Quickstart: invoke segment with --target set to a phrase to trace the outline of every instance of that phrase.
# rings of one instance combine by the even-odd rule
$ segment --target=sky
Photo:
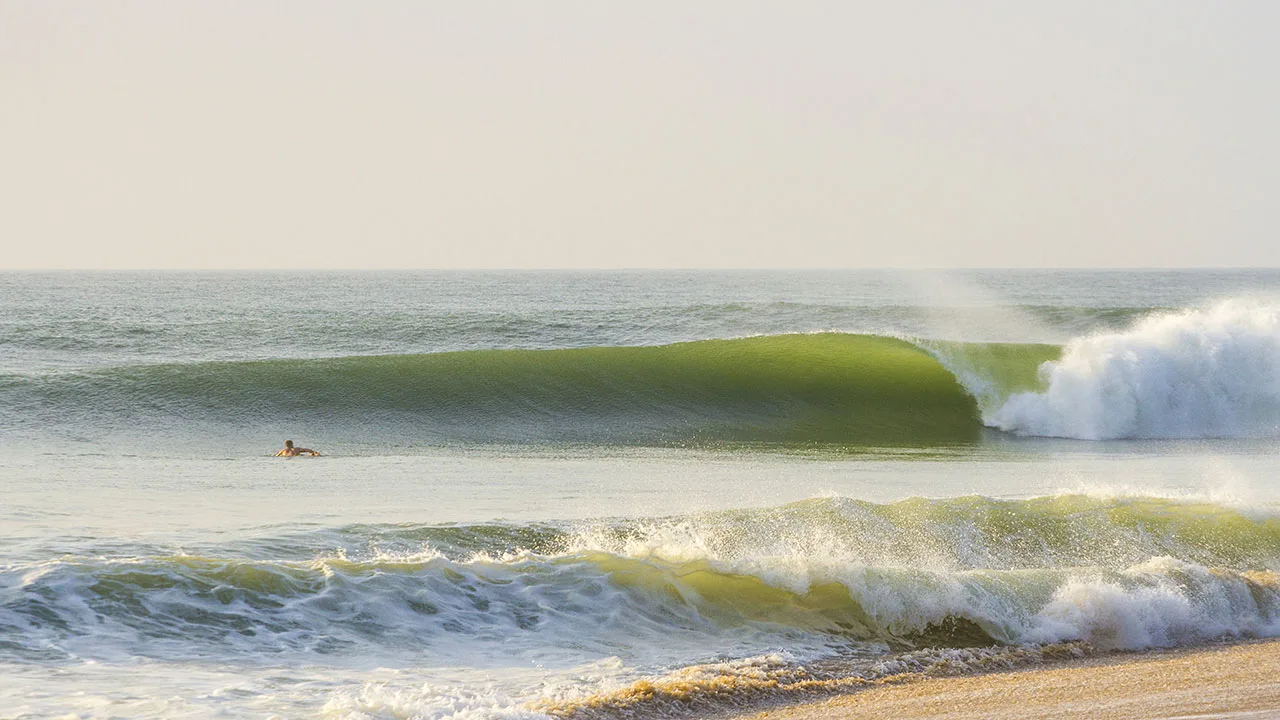
[[[1019,0],[832,2],[734,0],[377,2],[227,0],[223,2],[0,0],[0,268],[725,268],[1280,267],[1280,82],[1280,3],[1199,0],[1030,2]]]

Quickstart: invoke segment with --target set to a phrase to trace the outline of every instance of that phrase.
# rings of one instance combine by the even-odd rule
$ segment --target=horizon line
[[[1187,266],[951,266],[797,267],[663,267],[643,266],[621,267],[424,267],[410,268],[398,267],[376,268],[310,267],[288,268],[253,267],[213,267],[209,268],[163,267],[100,268],[86,267],[34,267],[0,268],[0,273],[61,273],[92,272],[113,273],[150,272],[197,273],[201,272],[224,273],[230,272],[286,274],[291,273],[369,272],[374,273],[451,272],[560,272],[564,273],[585,272],[874,272],[1019,271],[1154,272],[1280,270],[1280,265],[1235,266],[1223,265]]]

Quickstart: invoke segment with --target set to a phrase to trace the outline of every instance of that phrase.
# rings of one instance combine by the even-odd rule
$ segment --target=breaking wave
[[[1018,392],[985,417],[988,424],[1017,434],[1085,439],[1270,437],[1280,432],[1280,304],[1231,299],[1206,309],[1152,315],[1125,332],[1111,332],[1074,339],[1066,347],[1061,358],[1041,367],[1043,391]]]
[[[27,376],[0,376],[0,427],[21,430],[66,427],[81,435],[158,431],[164,427],[222,427],[259,437],[285,427],[302,428],[312,437],[385,443],[391,437],[413,443],[550,443],[644,445],[747,444],[877,446],[930,446],[979,442],[985,426],[1019,435],[1084,439],[1269,437],[1280,433],[1280,305],[1233,299],[1209,308],[1151,315],[1127,330],[1079,337],[1063,347],[1041,344],[969,343],[837,333],[791,334],[637,347],[598,347],[552,350],[478,350],[427,354],[150,365]]]
[[[212,547],[206,555],[145,554],[109,557],[59,557],[0,568],[0,656],[51,661],[113,656],[185,659],[303,655],[318,663],[361,648],[419,663],[574,662],[584,654],[672,662],[698,656],[704,646],[741,658],[782,647],[812,657],[865,647],[913,648],[1086,641],[1103,649],[1172,646],[1222,637],[1269,635],[1280,629],[1280,517],[1207,504],[1141,497],[1107,499],[1073,495],[1010,502],[977,497],[876,504],[840,498],[816,499],[770,508],[658,519],[590,522],[576,525],[358,526],[259,539],[238,555]]]

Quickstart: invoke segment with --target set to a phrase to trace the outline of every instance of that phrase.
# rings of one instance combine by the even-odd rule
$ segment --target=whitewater
[[[0,716],[425,718],[700,717],[918,672],[979,670],[1041,660],[1280,635],[1280,491],[1275,481],[1280,404],[1280,272],[975,271],[964,273],[821,272],[237,273],[0,273],[0,533]],[[271,458],[285,437],[324,451],[321,458]]]
[[[1224,300],[1207,308],[1149,315],[1124,332],[1107,332],[1071,339],[1060,358],[1041,368],[1044,392],[1020,392],[989,414],[988,421],[994,426],[1020,434],[1092,439],[1246,437],[1275,436],[1280,429],[1280,301]]]

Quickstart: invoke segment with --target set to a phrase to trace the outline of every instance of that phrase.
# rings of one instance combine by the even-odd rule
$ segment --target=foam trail
[[[1280,431],[1280,303],[1234,299],[1207,308],[1149,317],[1125,332],[1100,334],[1072,340],[1060,360],[1046,363],[1040,368],[1046,391],[1017,393],[983,419],[988,425],[1021,435],[1090,439],[1268,437]]]

